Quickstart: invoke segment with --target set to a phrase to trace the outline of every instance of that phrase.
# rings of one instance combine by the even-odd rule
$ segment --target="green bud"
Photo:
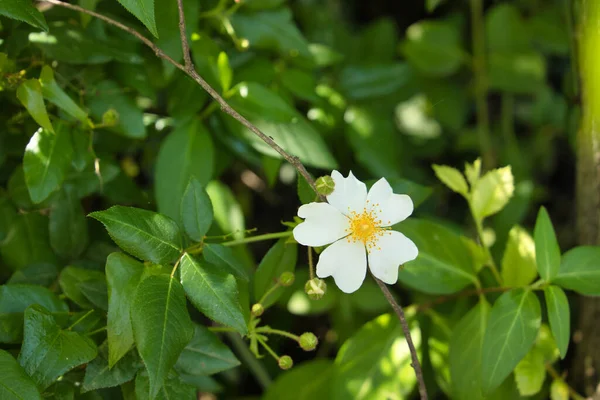
[[[278,359],[278,364],[281,369],[286,370],[290,369],[293,365],[293,361],[291,357],[286,355],[282,356]]]
[[[299,343],[301,348],[306,351],[311,351],[315,349],[317,347],[318,343],[318,339],[314,334],[310,332],[303,333],[300,337]]]
[[[331,176],[326,175],[321,177],[316,180],[316,185],[318,192],[322,195],[328,195],[330,194],[334,191],[335,185],[334,181]]]
[[[118,123],[119,119],[119,115],[117,111],[113,108],[109,109],[103,114],[102,119],[102,123],[106,126],[110,127],[114,126]]]
[[[317,278],[314,278],[306,282],[305,287],[305,292],[311,300],[318,300],[322,298],[326,293],[327,287],[326,283],[321,279]]]
[[[264,312],[264,308],[262,304],[258,303],[257,303],[253,305],[251,309],[251,314],[256,317],[257,317],[261,316]]]
[[[285,272],[283,273],[282,273],[279,279],[279,284],[286,287],[292,285],[295,279],[295,275],[291,272]]]

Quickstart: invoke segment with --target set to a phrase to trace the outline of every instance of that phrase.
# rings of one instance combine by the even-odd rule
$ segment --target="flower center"
[[[349,241],[360,241],[370,250],[376,247],[377,240],[388,229],[381,227],[382,222],[373,210],[368,210],[365,208],[360,214],[356,212],[352,211],[349,216],[350,221],[350,225],[347,230],[348,234],[347,239]]]

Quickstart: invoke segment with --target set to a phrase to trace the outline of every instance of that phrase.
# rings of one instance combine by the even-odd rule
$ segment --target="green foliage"
[[[285,287],[278,287],[274,290],[272,290],[279,280],[280,276],[285,272],[294,272],[297,260],[297,245],[293,243],[288,243],[286,239],[280,239],[266,254],[259,265],[254,276],[254,298],[258,300],[262,298],[261,304],[266,308],[276,302],[279,297],[284,293]]]
[[[35,384],[13,357],[7,352],[0,349],[0,397],[7,399],[30,399],[34,400],[41,399],[40,394]]]

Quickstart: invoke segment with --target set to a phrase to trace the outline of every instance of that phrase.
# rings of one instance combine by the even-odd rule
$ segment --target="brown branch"
[[[186,70],[195,70],[191,59],[190,52],[189,44],[187,39],[185,17],[184,10],[182,0],[177,0],[179,17],[179,27],[183,54]]]
[[[418,383],[420,398],[423,400],[427,400],[428,397],[420,362],[418,358],[416,349],[412,340],[409,327],[405,317],[404,312],[400,304],[396,302],[392,294],[386,284],[374,276],[373,277],[382,291],[388,302],[389,302],[400,321],[411,355],[412,361],[411,365],[415,371]]]

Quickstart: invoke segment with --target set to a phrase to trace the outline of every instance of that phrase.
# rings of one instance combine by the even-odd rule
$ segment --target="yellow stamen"
[[[360,214],[352,210],[349,215],[350,225],[347,231],[348,234],[347,238],[348,242],[355,242],[360,241],[366,246],[368,251],[375,249],[378,249],[377,244],[379,238],[384,235],[389,228],[381,227],[382,222],[377,215],[376,210],[368,210],[366,207]]]

